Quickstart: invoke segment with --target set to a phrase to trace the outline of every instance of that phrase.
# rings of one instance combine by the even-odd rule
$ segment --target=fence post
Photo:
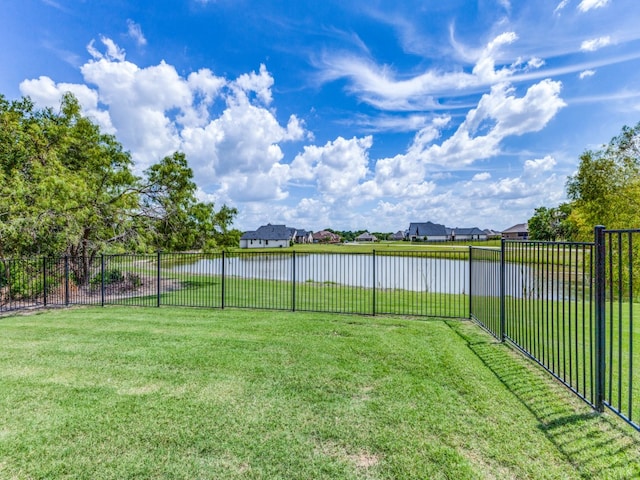
[[[221,283],[221,308],[224,309],[225,307],[225,252],[223,249],[222,254],[222,259],[221,276],[222,274]]]
[[[292,307],[292,311],[296,311],[296,253],[294,250],[292,253]]]
[[[104,253],[101,253],[101,306],[104,307],[105,293],[105,264]]]
[[[68,255],[64,255],[64,290],[65,302],[65,306],[69,306],[69,259]]]
[[[47,260],[45,255],[43,258],[43,301],[45,308],[47,305],[47,271],[46,267],[47,263],[46,260]]]
[[[505,275],[506,269],[505,265],[506,261],[505,257],[505,240],[504,237],[501,241],[500,270],[500,330],[499,334],[501,343],[505,341],[506,334],[505,305]]]
[[[469,245],[469,267],[468,271],[469,279],[469,303],[468,301],[469,309],[469,318],[471,319],[473,318],[472,309],[472,287],[473,283],[472,276],[472,265],[473,249],[472,245]]]
[[[157,250],[157,267],[156,271],[157,277],[157,307],[160,307],[161,303],[161,250]]]
[[[595,352],[596,358],[596,365],[595,380],[596,378],[595,403],[596,409],[599,413],[604,411],[605,372],[606,366],[606,355],[605,351],[606,345],[605,315],[606,285],[605,273],[606,257],[604,226],[599,225],[594,228],[594,237],[596,260],[595,276],[596,340]]]
[[[373,283],[372,288],[373,286],[372,293],[372,315],[375,316],[376,314],[376,253],[375,249],[373,249],[372,254],[372,279]]]

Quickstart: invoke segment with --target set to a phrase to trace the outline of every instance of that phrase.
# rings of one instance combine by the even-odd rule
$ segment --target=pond
[[[245,278],[253,278],[273,280],[345,285],[365,288],[396,289],[427,292],[460,294],[469,293],[468,261],[448,258],[437,258],[422,256],[376,256],[364,254],[312,254],[296,255],[295,262],[293,255],[267,255],[252,254],[248,255],[230,256],[224,259],[224,275]],[[204,275],[222,275],[223,271],[222,257],[213,259],[199,259],[192,263],[175,266],[172,271]]]
[[[211,275],[241,278],[343,285],[366,288],[389,289],[452,294],[469,294],[469,259],[459,254],[444,254],[436,257],[417,254],[389,255],[353,254],[286,254],[268,254],[251,252],[224,257],[224,268],[222,257],[208,258],[196,257],[192,261],[172,266],[171,271],[199,275]],[[517,298],[540,298],[557,299],[572,296],[564,290],[564,281],[557,279],[549,285],[545,274],[533,266],[506,263],[505,268],[505,295]],[[493,261],[473,260],[474,277],[473,294],[483,296],[499,296],[500,263]]]

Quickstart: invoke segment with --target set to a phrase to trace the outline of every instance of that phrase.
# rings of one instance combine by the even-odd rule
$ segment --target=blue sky
[[[58,107],[62,93],[70,90],[80,99],[85,113],[118,139],[132,155],[138,172],[177,150],[187,153],[202,199],[238,207],[237,229],[254,229],[269,222],[314,230],[326,228],[398,232],[411,222],[431,221],[455,227],[505,228],[527,220],[538,205],[555,206],[564,200],[566,178],[576,170],[581,152],[606,144],[625,125],[635,125],[640,119],[640,3],[636,0],[500,0],[343,1],[143,0],[137,1],[1,0],[0,35],[0,92],[11,100],[27,94],[40,106]]]

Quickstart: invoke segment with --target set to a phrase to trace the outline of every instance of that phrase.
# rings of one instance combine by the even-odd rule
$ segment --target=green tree
[[[237,213],[236,209],[224,205],[219,211],[215,210],[213,203],[199,202],[196,197],[197,187],[193,179],[193,173],[187,162],[186,156],[179,151],[171,156],[167,156],[146,171],[147,183],[143,191],[142,198],[143,211],[150,222],[151,242],[154,248],[175,251],[198,249],[211,250],[218,248],[226,248],[238,245],[240,236],[237,231],[229,229]]]
[[[56,256],[66,254],[72,256],[75,278],[86,282],[90,266],[100,251],[144,251],[157,248],[175,250],[228,247],[239,239],[238,233],[230,228],[237,211],[226,206],[216,211],[213,204],[197,201],[193,174],[183,153],[176,153],[148,169],[144,177],[134,176],[132,159],[114,136],[102,133],[97,125],[81,115],[80,104],[70,93],[63,97],[60,110],[46,109],[38,110],[28,98],[10,102],[0,95],[0,260],[10,257],[36,255]]]
[[[3,246],[0,256],[41,254],[52,255],[65,253],[76,256],[91,256],[106,244],[121,238],[123,224],[126,220],[120,212],[135,208],[136,177],[130,172],[131,160],[113,136],[101,134],[98,127],[80,115],[80,105],[72,95],[66,95],[63,99],[60,112],[56,113],[51,109],[37,111],[28,99],[10,103],[0,96],[0,168],[3,178],[0,190],[0,242]]]
[[[534,215],[528,221],[528,227],[529,235],[532,240],[552,241],[561,240],[572,240],[576,233],[576,229],[570,216],[572,208],[570,204],[565,203],[555,208],[540,207],[535,209]]]
[[[581,238],[591,238],[594,225],[602,224],[609,228],[621,228],[638,227],[640,223],[640,122],[634,127],[623,127],[621,134],[613,138],[608,145],[599,150],[585,152],[580,158],[580,163],[576,173],[567,180],[567,193],[572,202],[572,211],[571,216]]]

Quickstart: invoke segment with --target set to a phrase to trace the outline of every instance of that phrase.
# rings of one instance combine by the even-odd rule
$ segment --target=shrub
[[[108,269],[104,271],[104,284],[108,285],[124,281],[124,276],[120,270],[116,268]],[[90,281],[90,285],[97,286],[103,284],[103,273],[99,271],[99,273],[92,277]]]
[[[32,299],[36,298],[44,292],[44,283],[39,263],[35,261],[25,260],[16,260],[0,265],[0,288],[6,287],[7,298],[16,300],[23,299]]]
[[[131,273],[127,274],[127,280],[130,284],[132,288],[139,288],[142,284],[142,280],[139,274],[134,273]]]

